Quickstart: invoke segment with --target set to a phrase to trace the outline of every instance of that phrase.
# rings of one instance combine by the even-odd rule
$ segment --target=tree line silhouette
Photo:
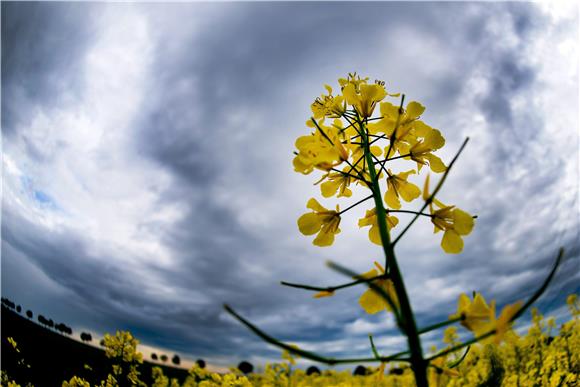
[[[36,319],[40,325],[57,331],[63,334],[69,335],[73,334],[72,328],[63,323],[56,323],[51,319],[39,314]],[[17,305],[12,301],[2,296],[1,301],[2,305],[20,314],[23,311],[21,305]],[[241,361],[237,367],[242,373],[247,374],[254,372],[254,367],[249,361]],[[169,359],[166,354],[157,355],[156,353],[152,353],[150,358],[154,361],[160,361],[166,364]],[[88,343],[93,341],[92,334],[86,332],[81,332],[80,337],[81,341]],[[355,375],[366,375],[367,369],[363,366],[358,366],[353,373]],[[320,374],[320,370],[315,366],[310,366],[306,372],[308,375],[315,374]],[[171,362],[178,367],[181,363],[181,358],[176,354],[172,357]],[[206,368],[206,362],[202,359],[197,359],[196,364],[201,368]],[[27,310],[25,314],[28,319],[33,320],[34,314],[31,310]],[[105,344],[104,339],[101,339],[99,344],[102,348]]]
[[[63,323],[56,323],[51,319],[40,314],[36,317],[38,322],[42,327],[53,329],[63,334],[72,335],[73,331],[71,327]],[[22,311],[22,306],[16,304],[8,298],[2,297],[1,300],[2,305],[20,314]],[[93,341],[92,334],[86,332],[81,332],[80,337],[81,341],[88,343]],[[168,355],[163,354],[158,357],[154,352],[151,357],[154,360],[160,360],[164,363],[168,361]],[[173,364],[180,365],[181,361],[180,357],[176,353],[171,360]],[[27,310],[25,314],[28,319],[33,320],[34,314],[31,310]],[[199,359],[197,363],[200,367],[202,363],[205,368],[205,361]],[[100,346],[104,346],[104,341],[103,339],[99,341]]]

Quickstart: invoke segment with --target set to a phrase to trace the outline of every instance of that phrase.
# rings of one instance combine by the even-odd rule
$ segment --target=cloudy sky
[[[478,290],[501,306],[530,295],[546,276],[560,246],[566,247],[566,258],[551,288],[536,305],[545,313],[561,313],[565,296],[580,289],[579,235],[578,10],[573,1],[551,5],[539,3],[188,3],[168,4],[2,3],[2,294],[27,308],[96,335],[128,328],[146,345],[224,366],[248,359],[256,363],[279,358],[279,352],[251,334],[222,310],[224,301],[274,336],[329,355],[369,356],[367,334],[374,333],[380,350],[386,354],[404,345],[387,314],[368,316],[356,305],[363,288],[352,288],[331,298],[315,300],[309,292],[279,286],[279,280],[324,285],[340,284],[348,279],[324,266],[329,259],[363,273],[382,255],[357,225],[367,205],[344,214],[341,233],[332,247],[318,248],[298,231],[296,221],[311,196],[332,207],[337,200],[321,199],[315,177],[294,173],[292,163],[295,137],[306,134],[311,101],[349,72],[385,80],[388,92],[402,92],[425,105],[424,121],[441,130],[447,141],[439,155],[448,163],[466,136],[471,139],[439,196],[479,217],[461,255],[444,255],[429,222],[418,222],[398,246],[397,253],[420,325],[438,321],[454,311],[458,294]],[[342,208],[356,200],[340,200]],[[423,176],[410,179],[420,185]]]

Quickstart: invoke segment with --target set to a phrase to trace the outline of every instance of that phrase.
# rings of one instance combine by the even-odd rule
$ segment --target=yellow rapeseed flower
[[[349,197],[352,195],[352,191],[348,188],[352,180],[350,172],[354,172],[351,167],[348,166],[343,169],[344,173],[338,172],[330,172],[324,176],[322,180],[327,180],[321,184],[321,191],[322,195],[326,198],[333,196],[338,193],[337,197]]]
[[[413,144],[409,146],[406,144],[401,144],[398,151],[404,154],[410,154],[409,158],[417,163],[417,169],[420,170],[423,165],[428,165],[433,172],[438,173],[443,173],[447,168],[440,158],[432,153],[444,146],[445,140],[439,130],[431,128],[424,124],[416,126],[423,128],[425,131],[423,138],[418,140]]]
[[[420,189],[414,184],[407,181],[408,176],[415,173],[415,171],[411,170],[394,175],[389,169],[388,171],[387,186],[387,190],[384,196],[385,203],[392,209],[400,209],[401,205],[399,197],[408,202],[409,202],[419,197],[421,193]]]
[[[342,137],[338,125],[326,126],[321,121],[316,123],[320,129],[316,128],[314,132],[309,135],[301,136],[296,140],[295,145],[298,150],[297,154],[293,161],[295,171],[305,174],[309,174],[315,168],[327,171],[348,159],[349,155],[348,148],[341,143]],[[312,121],[308,121],[307,125],[311,127],[316,126]]]
[[[359,299],[359,305],[369,314],[375,314],[383,310],[393,311],[388,302],[384,299],[383,295],[369,287],[362,295]],[[393,282],[387,278],[380,278],[371,282],[382,290],[383,290],[397,308],[399,305],[398,300]],[[369,279],[385,274],[385,270],[379,263],[375,262],[377,269],[373,269],[367,272],[356,278]]]
[[[470,214],[454,206],[446,206],[434,197],[430,206],[431,220],[434,225],[434,233],[445,231],[441,242],[441,246],[446,253],[455,254],[460,253],[463,249],[464,243],[461,237],[470,234],[474,226],[474,219]],[[425,200],[429,197],[429,174],[425,181],[423,196]],[[435,211],[433,204],[440,208]]]
[[[385,98],[387,94],[383,85],[379,84],[372,84],[360,83],[358,89],[354,83],[348,83],[343,89],[342,91],[347,103],[353,106],[359,115],[363,118],[367,118],[372,116],[376,104]]]
[[[328,95],[322,95],[314,101],[311,105],[311,109],[314,115],[314,118],[318,120],[325,117],[339,118],[346,110],[346,104],[345,100],[343,96],[336,96],[336,97],[332,95],[332,89],[329,85],[325,85],[326,90],[328,91]]]
[[[318,234],[316,238],[314,239],[313,244],[319,246],[330,246],[334,241],[335,235],[340,233],[339,225],[341,218],[339,214],[339,208],[337,204],[336,211],[325,209],[316,199],[312,198],[307,202],[307,208],[314,210],[301,216],[298,220],[298,226],[301,233],[305,235],[311,235]]]

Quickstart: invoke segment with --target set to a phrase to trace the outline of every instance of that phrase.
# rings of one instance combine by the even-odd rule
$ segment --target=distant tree
[[[315,366],[311,366],[307,369],[306,374],[309,375],[317,374],[319,375],[321,374],[320,370]]]
[[[152,359],[154,360],[158,360],[158,357],[156,353],[152,353],[151,356]]]
[[[105,340],[103,339],[101,339],[99,343],[99,345],[104,347],[105,345]]]
[[[19,305],[16,307],[16,311],[19,313],[21,313],[22,309],[21,305]]]
[[[172,359],[172,363],[176,365],[179,365],[180,363],[180,357],[176,354],[175,354]]]
[[[69,334],[67,335],[72,335],[72,332],[73,334],[72,328],[66,325],[64,325],[64,333]]]
[[[202,359],[198,359],[197,361],[196,359],[196,363],[200,368],[204,369],[206,366],[206,362]]]
[[[34,318],[33,317],[33,312],[31,310],[27,310],[26,312],[26,316],[30,319]]]
[[[366,376],[368,373],[366,367],[365,367],[361,365],[357,366],[353,372],[353,375],[360,376]]]
[[[246,361],[243,361],[239,363],[238,368],[242,373],[247,374],[253,372],[253,368],[254,368],[252,364]]]
[[[54,326],[54,321],[51,319],[49,319],[47,323],[47,326],[51,328],[55,327]]]
[[[42,315],[38,315],[37,319],[38,321],[41,325],[48,326],[48,319],[47,319]]]
[[[164,362],[167,362],[168,358],[167,355],[163,354],[160,356],[160,360]]]
[[[92,340],[92,335],[90,333],[82,332],[80,336],[81,340],[84,342],[91,342]]]

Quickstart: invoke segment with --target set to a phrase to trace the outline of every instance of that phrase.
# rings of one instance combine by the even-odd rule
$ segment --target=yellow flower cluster
[[[331,86],[325,84],[326,92],[311,104],[312,118],[305,123],[312,133],[297,138],[295,145],[297,150],[293,162],[295,171],[306,175],[318,170],[324,172],[319,181],[322,197],[350,197],[354,194],[352,189],[355,184],[372,191],[371,170],[385,187],[386,220],[389,230],[397,226],[399,220],[393,213],[401,212],[401,201],[410,202],[421,197],[421,189],[408,178],[419,173],[426,164],[433,173],[446,172],[446,166],[434,152],[442,148],[446,142],[439,130],[431,127],[420,119],[426,108],[418,102],[412,101],[403,108],[383,100],[399,94],[388,94],[382,81],[369,82],[367,78],[362,78],[352,73],[346,78],[339,78],[340,92],[335,95]],[[441,247],[448,253],[460,253],[463,248],[463,237],[471,233],[474,225],[473,217],[455,206],[446,206],[436,199],[430,200],[427,185],[423,193],[423,198],[430,201],[430,213],[420,214],[430,217],[436,232],[444,231]],[[316,235],[313,243],[318,246],[329,246],[334,242],[335,236],[340,232],[341,212],[337,206],[336,211],[327,209],[314,199],[310,199],[306,207],[313,211],[303,215],[298,219],[299,230],[305,235]],[[370,226],[369,238],[373,243],[381,245],[376,208],[370,208],[359,222],[359,227]],[[394,171],[385,165],[395,160],[400,164],[411,161],[412,167],[401,171]],[[373,163],[367,162],[365,151],[372,153]],[[380,110],[380,116],[372,118],[376,110]]]

